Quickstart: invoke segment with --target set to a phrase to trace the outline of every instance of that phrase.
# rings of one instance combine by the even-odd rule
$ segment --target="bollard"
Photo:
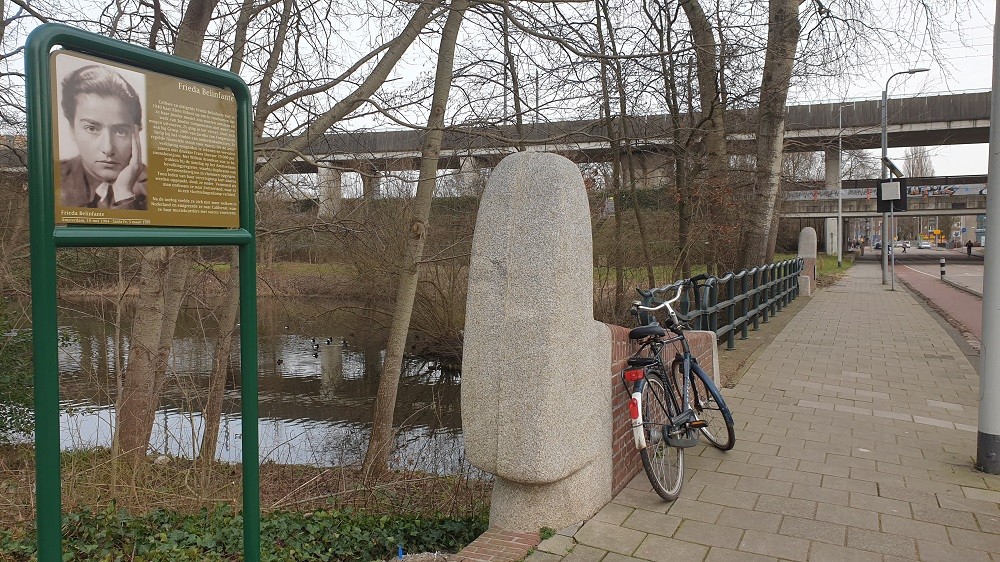
[[[945,269],[946,261],[944,257],[940,258],[940,276],[942,280],[945,278]]]

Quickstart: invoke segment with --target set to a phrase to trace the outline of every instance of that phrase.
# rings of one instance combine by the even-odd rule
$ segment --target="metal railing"
[[[799,295],[798,277],[803,267],[803,258],[796,258],[723,275],[719,277],[710,277],[683,291],[677,312],[679,318],[693,329],[713,331],[719,343],[725,339],[728,351],[734,349],[736,332],[740,332],[740,339],[747,339],[750,326],[757,331],[761,322],[766,323]],[[652,289],[643,299],[643,306],[654,306],[664,301],[660,297],[665,291],[666,287]],[[639,321],[645,325],[653,320],[648,313],[640,313]]]

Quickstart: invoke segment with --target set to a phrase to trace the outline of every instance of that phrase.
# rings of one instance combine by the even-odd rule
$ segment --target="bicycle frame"
[[[651,339],[642,344],[636,355],[641,354],[644,350],[649,349],[654,363],[643,367],[643,378],[636,380],[632,389],[629,407],[634,441],[637,449],[643,449],[647,447],[642,416],[642,392],[646,381],[645,374],[652,368],[657,368],[669,399],[673,402],[675,412],[681,412],[669,423],[672,428],[688,423],[693,416],[689,399],[690,389],[690,371],[692,367],[700,371],[696,359],[691,354],[689,345],[683,334],[675,332],[676,336],[663,339]],[[677,353],[675,358],[683,360],[683,369],[682,393],[676,393],[674,381],[662,358],[662,350],[666,345],[681,342],[682,353]],[[661,436],[680,445],[690,444],[690,438],[682,442],[679,437]],[[659,436],[661,432],[651,432],[652,437]],[[680,395],[680,403],[676,402]]]

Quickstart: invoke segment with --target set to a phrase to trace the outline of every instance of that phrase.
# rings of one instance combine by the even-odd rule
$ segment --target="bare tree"
[[[755,181],[749,206],[742,243],[743,257],[741,261],[745,267],[772,262],[777,234],[778,210],[778,198],[784,136],[786,102],[800,30],[798,7],[802,0],[769,0],[768,40],[759,100]]]
[[[393,443],[393,417],[407,334],[411,318],[429,224],[431,201],[436,180],[448,99],[452,81],[455,49],[463,18],[469,6],[469,0],[453,0],[449,8],[448,17],[441,34],[433,98],[421,155],[420,175],[409,227],[388,342],[377,395],[371,436],[363,463],[364,474],[376,476],[386,471]]]

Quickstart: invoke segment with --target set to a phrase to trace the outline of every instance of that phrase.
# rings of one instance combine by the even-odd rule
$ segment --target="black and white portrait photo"
[[[143,105],[145,94],[145,80],[142,74],[92,61],[66,53],[58,53],[55,58],[56,92],[58,107],[59,168],[60,188],[59,199],[63,207],[133,210],[146,210],[148,203]]]

